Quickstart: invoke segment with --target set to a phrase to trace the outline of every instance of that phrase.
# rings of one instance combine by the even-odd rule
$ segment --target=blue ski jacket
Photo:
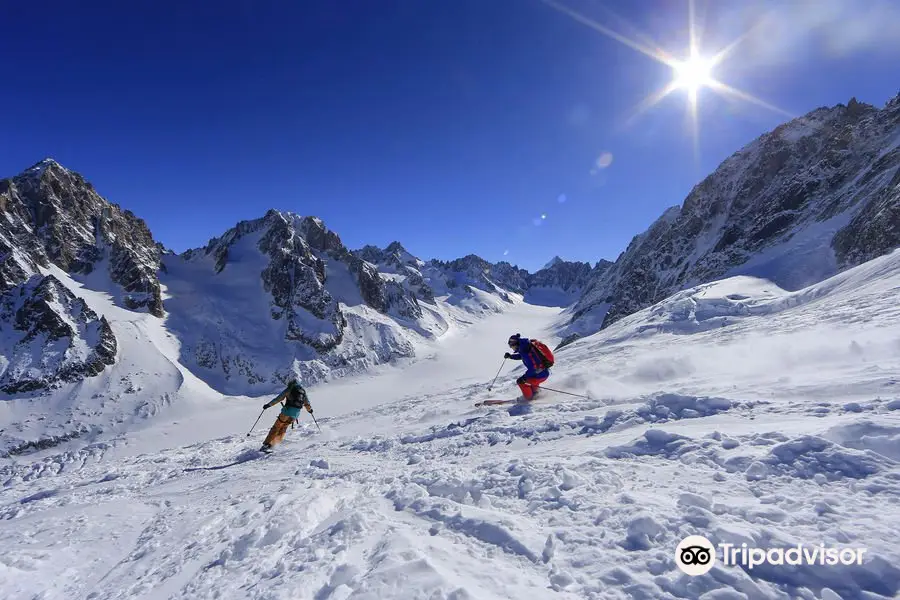
[[[521,360],[526,368],[525,378],[545,378],[549,376],[549,369],[543,368],[543,363],[536,349],[532,347],[528,338],[519,338],[519,345],[517,353],[511,354],[509,358],[513,360]]]

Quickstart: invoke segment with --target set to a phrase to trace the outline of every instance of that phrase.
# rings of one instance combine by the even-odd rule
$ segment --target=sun
[[[698,55],[694,55],[686,61],[680,62],[673,62],[672,66],[674,74],[672,84],[677,89],[685,89],[691,97],[696,97],[697,92],[703,87],[710,87],[714,86],[716,82],[712,75],[713,61],[702,57]]]

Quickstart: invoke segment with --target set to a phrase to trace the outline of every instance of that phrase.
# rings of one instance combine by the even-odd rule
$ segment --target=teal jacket
[[[301,408],[285,405],[282,409],[280,414],[288,416],[294,419],[298,419],[301,412]]]
[[[291,384],[277,396],[272,400],[264,405],[265,410],[281,402],[285,403],[280,413],[296,420],[304,407],[311,415],[313,411],[307,395],[304,389],[300,386],[295,384]]]

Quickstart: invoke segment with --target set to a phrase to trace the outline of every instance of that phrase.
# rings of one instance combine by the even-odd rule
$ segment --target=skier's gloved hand
[[[265,410],[269,408],[269,406],[268,402],[263,404],[263,410]]]
[[[508,352],[504,354],[504,358],[507,359],[511,358],[511,354]]]

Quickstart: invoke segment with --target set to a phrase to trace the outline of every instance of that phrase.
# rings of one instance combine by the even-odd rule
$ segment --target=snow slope
[[[550,334],[560,310],[521,303],[432,343],[430,353],[406,366],[381,365],[374,373],[311,388],[321,433],[305,416],[271,457],[253,452],[276,414],[270,410],[247,439],[262,399],[233,398],[138,432],[6,459],[0,469],[0,596],[11,598],[147,598],[370,599],[629,598],[778,599],[891,598],[900,593],[900,306],[900,252],[893,252],[802,291],[787,292],[767,281],[741,276],[686,290],[561,349],[548,386],[593,398],[580,398],[547,391],[532,405],[475,409],[476,399],[515,396],[513,382],[520,370],[505,365],[493,392],[486,389],[500,365],[506,336],[516,331],[557,342]],[[865,562],[850,566],[716,566],[706,575],[690,578],[674,566],[675,545],[692,533],[714,541],[767,547],[803,543],[867,548]]]
[[[107,317],[116,339],[118,350],[115,362],[100,375],[65,384],[51,391],[15,395],[0,403],[0,453],[29,451],[36,447],[50,446],[72,439],[83,442],[143,427],[147,419],[169,411],[189,410],[221,397],[179,363],[179,342],[166,328],[166,323],[151,314],[121,308],[110,294],[90,289],[70,277],[59,267],[52,265],[42,271],[42,275],[51,275],[76,296],[84,300],[89,308]]]

